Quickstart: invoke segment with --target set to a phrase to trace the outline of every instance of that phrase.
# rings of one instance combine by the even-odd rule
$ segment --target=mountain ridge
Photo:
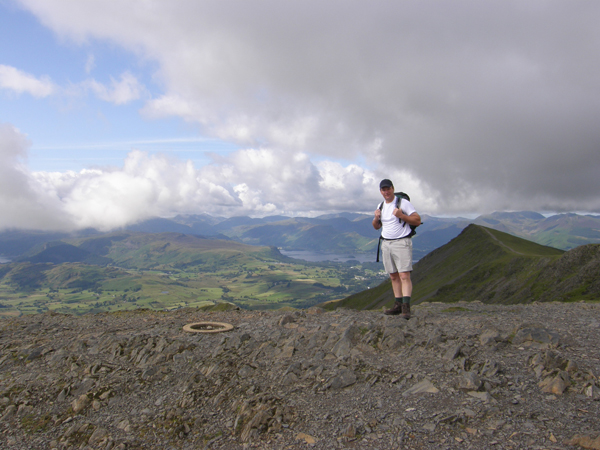
[[[371,225],[372,215],[352,213],[337,213],[311,217],[268,216],[260,219],[243,216],[229,218],[206,215],[181,215],[170,218],[152,218],[110,233],[130,231],[151,233],[164,232],[174,232],[211,238],[228,239],[252,245],[262,245],[280,247],[285,250],[301,250],[328,253],[375,253],[379,234]],[[420,259],[460,234],[463,229],[472,223],[499,230],[545,245],[567,250],[590,243],[600,243],[600,216],[567,213],[546,217],[532,210],[511,212],[497,212],[479,216],[474,219],[437,217],[423,214],[423,223],[417,230],[417,234],[413,239],[415,260]],[[92,230],[85,230],[74,233],[58,233],[8,230],[0,233],[0,256],[14,259],[36,246],[50,241],[106,234]]]
[[[425,301],[453,302],[478,300],[484,303],[509,304],[547,301],[598,300],[600,292],[600,244],[590,244],[567,251],[540,245],[506,233],[471,223],[461,234],[443,246],[435,250],[417,262],[412,275],[413,287],[413,303],[418,304]],[[323,305],[328,309],[343,307],[362,309],[375,309],[390,305],[395,301],[389,280],[374,288],[355,294],[343,300]]]

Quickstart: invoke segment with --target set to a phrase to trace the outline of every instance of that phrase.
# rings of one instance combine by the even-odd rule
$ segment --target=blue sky
[[[65,93],[59,97],[36,98],[26,94],[4,91],[0,105],[0,117],[9,118],[11,123],[27,134],[33,145],[29,148],[28,167],[35,171],[77,171],[89,167],[110,165],[121,166],[127,153],[135,148],[150,152],[174,153],[178,157],[192,160],[199,165],[207,164],[206,152],[226,153],[240,147],[235,144],[199,135],[198,127],[174,118],[159,120],[146,120],[139,115],[145,99],[161,91],[153,81],[155,62],[142,60],[132,53],[114,44],[90,38],[85,43],[75,43],[60,37],[39,23],[35,16],[6,1],[0,4],[0,56],[2,64],[14,67],[35,77],[47,77],[60,89],[75,91]],[[109,87],[116,74],[132,73],[148,92],[138,99],[119,105],[98,99],[95,95],[78,86],[90,78]]]
[[[408,192],[420,213],[440,215],[479,214],[500,210],[533,210],[541,212],[600,212],[600,132],[595,121],[600,112],[600,58],[599,3],[585,1],[491,0],[367,2],[338,0],[293,2],[229,0],[123,1],[109,0],[0,0],[0,210],[0,228],[75,229],[89,226],[107,230],[156,216],[208,213],[218,215],[314,215],[339,211],[371,212],[379,201],[378,182],[391,177],[398,189]]]

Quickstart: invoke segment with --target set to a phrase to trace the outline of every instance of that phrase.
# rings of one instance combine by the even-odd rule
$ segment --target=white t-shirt
[[[398,239],[409,235],[411,231],[410,227],[405,221],[400,221],[397,217],[392,215],[396,203],[395,199],[389,203],[383,202],[381,217],[382,227],[382,237],[386,239]],[[412,204],[406,199],[401,199],[400,208],[406,215],[410,215],[417,211]]]

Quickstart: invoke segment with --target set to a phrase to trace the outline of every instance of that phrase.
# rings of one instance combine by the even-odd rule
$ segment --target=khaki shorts
[[[387,273],[406,272],[410,272],[413,270],[412,263],[412,239],[408,238],[393,240],[384,240],[382,244],[382,258],[385,269]]]

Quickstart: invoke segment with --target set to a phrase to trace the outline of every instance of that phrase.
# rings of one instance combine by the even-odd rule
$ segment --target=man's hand
[[[405,222],[409,224],[409,225],[418,226],[421,224],[421,220],[420,215],[416,212],[413,213],[409,216],[403,213],[401,209],[395,208],[392,214],[396,217]]]
[[[373,222],[372,221],[373,226],[376,230],[380,229],[382,225],[381,220],[381,210],[377,209],[378,210],[375,210]]]

